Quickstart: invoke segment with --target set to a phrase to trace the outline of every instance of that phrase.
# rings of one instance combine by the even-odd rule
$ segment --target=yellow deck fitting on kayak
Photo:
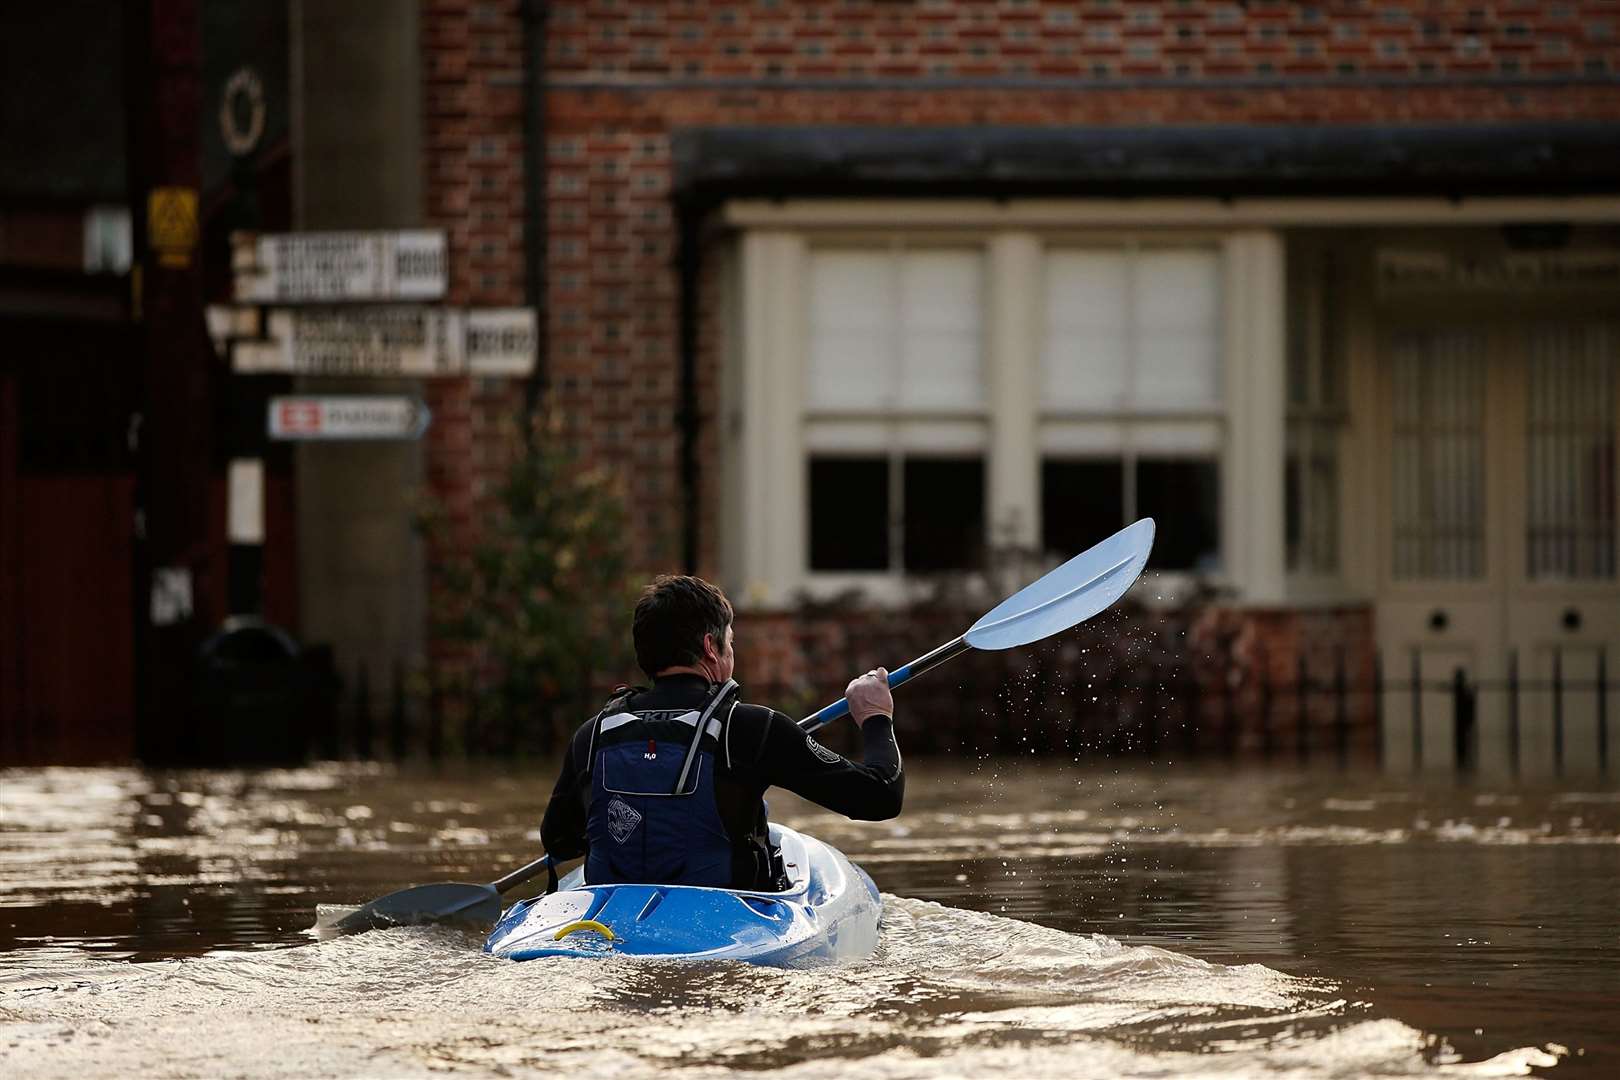
[[[610,942],[615,940],[615,935],[608,926],[595,920],[586,919],[570,923],[560,928],[555,934],[553,940],[560,940],[569,935],[581,931],[594,931]]]

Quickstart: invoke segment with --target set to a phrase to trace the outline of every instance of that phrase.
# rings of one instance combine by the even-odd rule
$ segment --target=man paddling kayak
[[[760,842],[764,808],[741,799],[742,807],[756,811],[734,828],[721,816],[721,794],[735,788],[703,784],[703,775],[719,776],[716,746],[725,750],[728,782],[741,784],[734,765],[750,755],[764,777],[779,749],[796,757],[774,715],[754,730],[759,740],[736,755],[730,738],[734,685],[729,678],[707,694],[702,709],[662,710],[692,732],[683,749],[661,751],[655,728],[640,761],[665,761],[663,775],[637,778],[636,738],[660,718],[622,710],[657,690],[618,695],[575,739],[543,827],[555,851],[485,885],[438,883],[397,890],[355,909],[333,925],[342,932],[442,919],[493,919],[501,913],[500,895],[564,860],[588,851],[590,837],[608,836],[640,863],[624,872],[658,884],[669,876],[723,878],[725,860],[713,838],[719,834],[752,865],[733,867],[732,881],[746,880],[750,867],[759,881],[761,863],[775,871],[767,840]],[[1006,650],[1049,637],[1106,610],[1135,583],[1150,556],[1155,529],[1153,520],[1144,517],[1003,600],[960,635],[888,674],[880,667],[849,686],[846,696],[799,722],[805,734],[852,712],[867,727],[865,763],[857,767],[811,741],[804,744],[811,754],[832,769],[809,771],[784,785],[853,816],[884,817],[899,813],[903,787],[887,691],[969,650]],[[649,674],[693,675],[706,691],[733,667],[730,607],[720,593],[695,579],[687,579],[701,602],[677,609],[696,613],[697,630],[674,637],[654,631],[672,624],[656,595],[649,600],[644,624],[639,604],[637,644],[673,640],[700,643],[681,656],[641,657]],[[685,833],[680,812],[656,812],[664,834],[655,845],[639,829],[653,805],[679,805],[681,795],[699,827]],[[893,801],[879,812],[853,812],[843,798],[876,788]],[[624,881],[601,841],[597,871],[611,883]],[[641,923],[654,908],[665,911],[661,895],[645,898],[631,921]],[[652,876],[646,863],[661,850],[678,863]],[[799,887],[807,890],[815,880],[814,859],[797,867]],[[536,898],[513,907],[525,925]],[[698,866],[680,852],[703,851],[710,866]],[[761,794],[770,781],[755,777],[751,786]],[[568,906],[562,929],[579,913]],[[609,756],[618,763],[609,782]],[[602,799],[593,798],[599,777]]]
[[[737,701],[732,607],[720,589],[694,576],[660,576],[647,587],[634,609],[633,636],[638,665],[652,680],[652,686],[620,689],[572,738],[542,824],[542,841],[555,863],[585,855],[585,880],[591,884],[630,882],[771,890],[783,887],[783,866],[768,842],[765,790],[777,785],[855,820],[884,820],[900,813],[904,783],[886,671],[880,667],[849,682],[845,695],[864,738],[863,761],[854,763],[822,745],[779,711]]]

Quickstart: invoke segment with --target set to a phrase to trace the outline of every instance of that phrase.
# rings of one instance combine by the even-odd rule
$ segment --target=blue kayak
[[[875,950],[882,910],[881,898],[869,875],[832,846],[788,828],[771,825],[771,840],[780,848],[791,887],[782,892],[737,891],[703,887],[629,884],[585,885],[579,868],[562,879],[557,892],[517,903],[505,912],[484,945],[485,952],[517,961],[549,957],[599,957],[615,955],[668,959],[733,960],[778,967],[815,967],[864,959]]]

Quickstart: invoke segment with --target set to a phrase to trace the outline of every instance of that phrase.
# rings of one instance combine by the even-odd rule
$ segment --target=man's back
[[[713,702],[717,687],[699,674],[678,673],[658,676],[651,687],[610,703],[610,709],[582,725],[574,734],[542,825],[542,840],[559,862],[586,854],[593,844],[600,849],[587,865],[587,878],[605,880],[630,871],[666,880],[688,862],[680,847],[702,848],[710,806],[731,850],[730,886],[736,888],[771,888],[780,873],[768,845],[764,791],[778,785],[833,811],[860,820],[882,820],[899,814],[905,782],[890,715],[869,715],[862,724],[865,746],[862,762],[852,762],[820,744],[783,714],[759,705],[719,703],[707,733],[691,725],[690,717]],[[688,768],[681,791],[651,791],[651,783],[665,783],[654,759],[683,736],[678,720],[686,716],[692,750],[714,761],[709,775]]]

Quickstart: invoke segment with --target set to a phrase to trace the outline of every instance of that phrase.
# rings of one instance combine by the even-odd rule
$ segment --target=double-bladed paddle
[[[892,690],[970,649],[999,650],[1032,643],[1081,623],[1112,605],[1128,590],[1145,567],[1156,530],[1152,518],[1143,518],[1066,562],[1009,597],[979,619],[963,635],[888,673],[887,682]],[[839,699],[799,722],[800,727],[810,733],[849,713],[848,699]]]
[[[970,649],[999,650],[1029,644],[1079,624],[1114,604],[1137,579],[1149,558],[1155,531],[1153,519],[1143,518],[1068,561],[995,606],[961,636],[889,673],[888,684],[893,689]],[[501,894],[538,875],[550,865],[550,856],[544,856],[487,885],[444,883],[417,886],[392,893],[353,910],[330,927],[344,933],[393,926],[446,921],[493,922],[502,913]],[[841,699],[798,722],[804,731],[813,732],[849,712],[847,699]]]

